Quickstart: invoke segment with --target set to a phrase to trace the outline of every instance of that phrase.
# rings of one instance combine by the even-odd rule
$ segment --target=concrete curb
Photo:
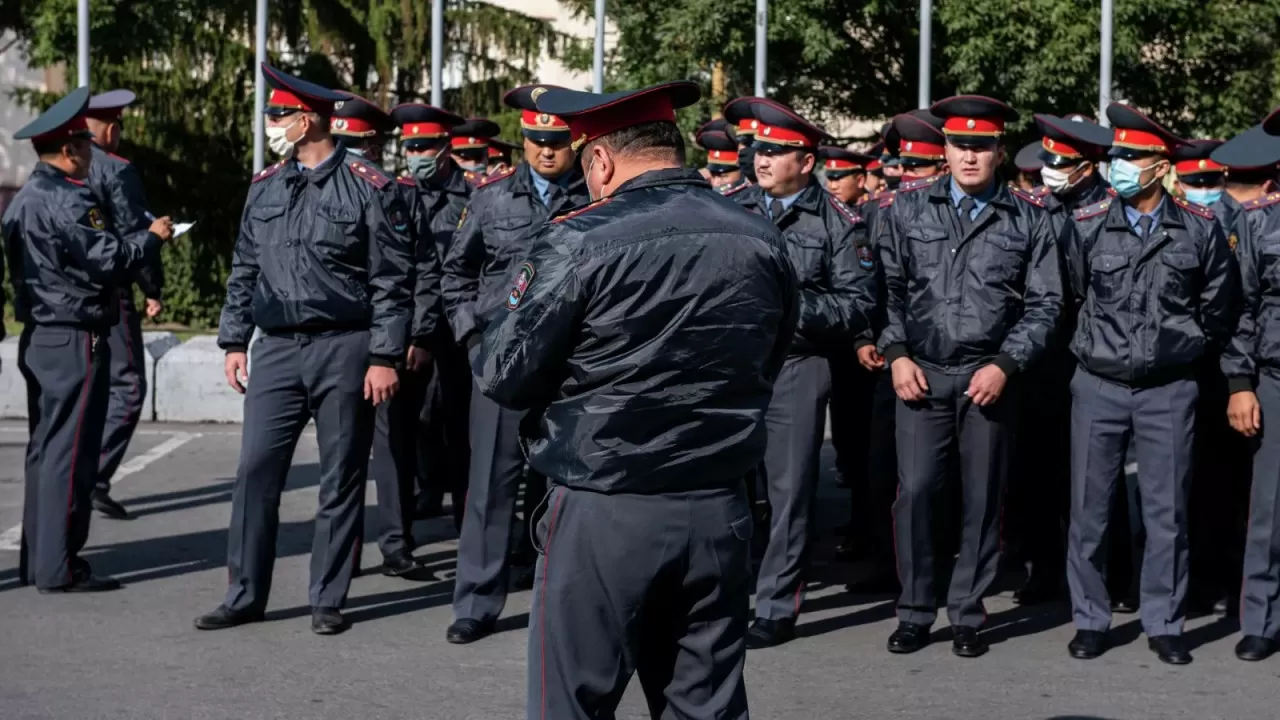
[[[159,422],[211,423],[240,423],[243,418],[243,398],[226,384],[224,376],[224,351],[218,347],[215,336],[197,336],[165,353],[156,364],[155,401],[155,420]]]

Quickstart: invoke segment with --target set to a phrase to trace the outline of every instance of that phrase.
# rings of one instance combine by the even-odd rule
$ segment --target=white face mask
[[[1069,190],[1081,181],[1084,177],[1083,173],[1074,183],[1069,181],[1071,174],[1080,169],[1080,165],[1065,172],[1060,170],[1046,166],[1041,169],[1041,176],[1044,183],[1051,191],[1057,194],[1063,193]]]
[[[301,118],[300,114],[293,122],[286,126],[267,126],[265,129],[265,134],[268,140],[269,146],[274,153],[281,156],[286,156],[290,154],[297,142],[288,140],[287,137],[288,130],[298,123]]]

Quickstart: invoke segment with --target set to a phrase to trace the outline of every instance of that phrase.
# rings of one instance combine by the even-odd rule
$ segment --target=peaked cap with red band
[[[945,159],[945,145],[946,137],[943,133],[942,128],[944,121],[927,110],[915,110],[895,116],[891,121],[892,127],[891,136],[897,140],[897,155],[907,165],[932,164]]]
[[[509,164],[512,160],[514,152],[521,148],[514,144],[495,137],[489,139],[489,143],[487,155],[491,162],[497,160],[502,160]]]
[[[1104,157],[1111,145],[1113,134],[1111,130],[1095,123],[1083,114],[1074,114],[1063,117],[1047,114],[1035,114],[1034,119],[1042,134],[1040,160],[1048,166],[1056,168],[1076,165],[1085,160],[1096,162]]]
[[[707,151],[707,168],[713,175],[738,170],[738,162],[739,158],[737,141],[726,132],[727,124],[722,119],[705,124],[695,133],[696,143]]]
[[[391,132],[394,127],[390,114],[372,102],[353,93],[343,92],[345,99],[335,103],[333,114],[330,120],[330,131],[333,135],[351,137],[370,137]]]
[[[1212,159],[1211,154],[1225,142],[1221,140],[1190,140],[1174,149],[1171,158],[1174,162],[1174,168],[1180,178],[1197,174],[1222,173],[1226,170],[1225,166]]]
[[[86,138],[92,136],[85,121],[85,113],[91,96],[88,87],[80,87],[60,99],[34,120],[13,134],[14,139],[27,139],[37,144],[81,137]]]
[[[521,119],[522,135],[536,143],[555,143],[567,141],[569,137],[569,127],[559,116],[539,110],[536,103],[537,98],[552,90],[564,90],[565,88],[554,85],[528,85],[515,88],[504,95],[503,103],[509,107],[521,110]]]
[[[701,96],[698,86],[692,82],[677,81],[655,85],[639,90],[599,94],[560,89],[540,94],[536,101],[538,110],[560,116],[567,124],[570,131],[572,147],[577,151],[593,140],[625,128],[652,122],[675,122],[675,110],[697,103]]]
[[[818,157],[828,178],[838,179],[854,173],[867,171],[870,164],[879,159],[870,155],[836,146],[824,145],[819,148]]]
[[[1280,161],[1280,136],[1268,133],[1263,124],[1259,124],[1225,142],[1211,153],[1211,160],[1226,167],[1229,173],[1236,171],[1274,170]]]
[[[958,95],[935,102],[928,110],[944,121],[942,131],[949,139],[965,142],[998,142],[1004,131],[1006,123],[1018,119],[1018,113],[1006,104],[996,99],[978,95]]]
[[[450,143],[453,150],[467,150],[484,149],[488,147],[490,138],[496,137],[501,131],[497,124],[485,118],[469,118],[464,122],[453,127],[450,131]]]
[[[741,145],[749,144],[756,136],[760,122],[755,117],[750,108],[750,102],[765,99],[753,96],[746,96],[729,101],[722,109],[722,116],[726,123],[732,126],[734,136]]]
[[[790,107],[772,100],[761,98],[752,98],[747,104],[753,117],[759,121],[756,128],[755,139],[757,147],[777,146],[815,150],[822,142],[831,137],[826,131],[802,117]]]
[[[264,114],[281,116],[300,111],[317,113],[324,116],[330,116],[333,112],[335,104],[346,99],[346,95],[285,73],[264,62],[261,66],[264,80],[270,91],[264,110]]]
[[[1112,126],[1113,132],[1112,148],[1109,152],[1110,156],[1130,159],[1155,154],[1168,157],[1177,146],[1184,144],[1183,140],[1174,135],[1137,110],[1124,103],[1114,102],[1106,108],[1106,114]]]
[[[443,139],[449,137],[451,129],[465,122],[463,118],[440,108],[420,103],[407,103],[396,106],[391,112],[392,122],[400,128],[401,144],[407,149],[419,149],[438,144]]]
[[[120,118],[125,108],[137,100],[136,93],[126,89],[116,89],[92,96],[89,101],[86,116],[106,121],[112,121]]]
[[[873,158],[866,166],[867,171],[878,176],[882,176],[883,172],[883,156],[885,153],[886,147],[884,141],[878,141],[865,151],[866,155]]]

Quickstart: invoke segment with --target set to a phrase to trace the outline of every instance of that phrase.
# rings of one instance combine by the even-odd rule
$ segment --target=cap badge
[[[1055,141],[1052,139],[1047,139],[1047,147],[1051,149],[1055,147]]]
[[[536,87],[531,91],[530,95],[530,99],[535,102],[536,102],[539,97],[547,92],[547,88],[543,87]]]
[[[763,134],[767,136],[771,135],[771,126],[766,126],[763,131]]]
[[[751,128],[754,129],[758,129],[759,125],[759,121],[757,120],[752,120],[751,124]]]
[[[1201,159],[1198,164],[1198,168],[1201,169],[1205,169],[1207,166],[1207,161],[1203,159]]]
[[[971,118],[966,121],[966,129],[974,129],[976,126],[976,121]]]
[[[1119,137],[1120,140],[1125,140],[1127,135],[1127,131],[1125,130],[1121,130]]]
[[[337,109],[341,109],[345,106],[345,101],[339,100],[334,103],[334,108]]]
[[[904,150],[911,151],[913,147],[913,142],[909,141],[905,144]]]
[[[336,118],[333,122],[334,129],[341,130],[345,130],[348,124],[346,118]]]
[[[413,135],[417,135],[418,133],[418,127],[417,125],[413,125],[410,129],[410,134]]]
[[[552,124],[551,116],[546,113],[541,113],[537,119],[538,124],[544,126],[548,126]]]
[[[587,141],[587,136],[585,132],[579,136],[580,137],[571,143],[571,147],[574,151],[578,151],[585,145]]]
[[[717,158],[718,160],[720,157],[720,152],[719,150],[715,150],[714,153],[713,157]]]

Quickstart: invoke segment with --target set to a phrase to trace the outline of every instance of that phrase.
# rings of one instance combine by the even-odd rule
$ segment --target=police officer
[[[24,325],[19,347],[19,367],[27,386],[30,437],[26,455],[25,490],[20,562],[20,580],[45,592],[92,592],[118,589],[121,584],[113,578],[96,576],[79,554],[88,536],[93,491],[108,404],[110,351],[106,338],[119,313],[118,289],[145,265],[157,262],[160,244],[172,237],[172,224],[167,217],[151,221],[149,232],[121,239],[102,203],[87,186],[93,155],[85,114],[89,98],[88,89],[79,87],[13,136],[31,141],[40,160],[0,220],[12,286],[16,319]]]
[[[474,361],[480,391],[505,407],[538,410],[528,438],[530,463],[554,484],[536,531],[540,553],[529,637],[528,718],[581,719],[612,716],[633,673],[639,674],[652,717],[747,718],[748,708],[742,674],[750,572],[747,548],[751,525],[743,481],[764,453],[763,416],[798,313],[795,278],[776,230],[718,195],[695,171],[683,169],[684,149],[673,111],[698,101],[697,85],[679,81],[636,92],[599,95],[554,89],[538,97],[537,109],[566,119],[595,203],[555,219],[536,236],[526,259],[517,266],[503,310],[487,328]]]
[[[899,627],[887,641],[890,652],[909,653],[925,647],[936,612],[935,570],[941,563],[934,553],[933,500],[958,465],[961,494],[961,542],[947,597],[955,655],[977,658],[988,649],[979,631],[986,617],[982,598],[995,579],[1000,553],[999,521],[1003,490],[1012,456],[1021,377],[1042,356],[1060,320],[1063,300],[1058,248],[1042,204],[1029,195],[997,181],[996,170],[1005,157],[1001,139],[1005,123],[1018,117],[1006,104],[982,96],[962,95],[936,102],[929,111],[944,120],[945,154],[951,175],[930,184],[904,183],[878,219],[887,291],[887,324],[879,340],[899,401],[896,422],[900,493],[894,509],[897,556],[903,592],[898,605]]]
[[[417,193],[420,204],[419,238],[430,237],[434,240],[437,258],[443,262],[455,231],[460,223],[474,185],[452,156],[450,132],[465,121],[461,117],[439,108],[419,103],[407,103],[391,109],[392,120],[400,129],[400,143],[409,171],[397,181]],[[470,453],[468,434],[468,414],[472,381],[465,351],[455,340],[446,321],[438,324],[435,337],[423,340],[432,350],[434,366],[425,409],[428,422],[427,453],[432,460],[430,472],[419,476],[424,483],[416,510],[418,517],[433,515],[440,504],[440,499],[446,490],[451,493],[455,527],[461,528]]]
[[[730,134],[727,122],[722,119],[717,119],[704,124],[695,132],[696,143],[707,152],[707,168],[712,186],[723,193],[731,192],[747,184],[739,166],[739,154],[738,143]]]
[[[568,126],[562,119],[537,109],[535,99],[554,88],[546,86],[523,86],[506,93],[504,103],[521,111],[526,163],[477,187],[445,260],[445,302],[455,337],[464,344],[483,333],[507,301],[513,266],[528,253],[530,240],[548,218],[589,201],[582,175],[575,166]],[[505,604],[508,587],[508,562],[519,484],[526,479],[525,456],[520,444],[520,428],[525,412],[505,408],[480,393],[471,394],[471,473],[459,546],[453,608],[456,619],[445,634],[449,643],[470,643],[489,635]],[[535,469],[529,473],[526,498],[540,499],[545,493],[545,482]]]
[[[1171,155],[1174,165],[1178,190],[1187,201],[1206,207],[1212,208],[1223,197],[1225,186],[1225,167],[1211,159],[1211,153],[1223,144],[1223,140],[1197,139],[1187,141],[1173,150]]]
[[[466,180],[474,185],[484,181],[488,174],[488,151],[490,139],[496,137],[500,132],[500,126],[486,118],[470,118],[450,129],[450,144],[451,154],[458,166],[464,170]]]
[[[348,97],[283,73],[264,63],[261,70],[271,92],[266,106],[268,143],[284,160],[255,175],[246,202],[220,322],[219,345],[226,350],[226,380],[233,389],[246,395],[242,447],[234,492],[228,542],[228,587],[223,605],[195,620],[197,629],[214,630],[262,620],[271,585],[278,529],[278,507],[296,443],[309,420],[315,419],[320,458],[320,487],[311,563],[310,601],[313,633],[337,634],[347,627],[341,612],[358,559],[368,459],[374,431],[374,409],[396,393],[412,316],[412,275],[408,212],[394,181],[373,163],[342,150],[328,130],[335,103]],[[256,324],[264,334],[255,347],[252,381],[248,382],[246,350]]]
[[[739,146],[738,160],[741,176],[747,186],[757,182],[754,163],[756,134],[759,121],[749,114],[750,101],[761,99],[748,96],[733,100],[726,104],[722,111],[722,116]]]
[[[127,509],[110,497],[111,479],[122,462],[142,414],[146,392],[145,359],[142,337],[141,316],[134,304],[133,281],[137,281],[146,298],[146,315],[155,318],[162,309],[163,271],[157,255],[156,262],[142,265],[136,276],[129,278],[119,291],[119,320],[107,338],[111,348],[110,378],[110,398],[102,442],[98,476],[92,498],[93,507],[107,518],[128,519]],[[90,97],[86,120],[93,137],[93,158],[87,183],[99,200],[119,238],[138,242],[145,236],[154,217],[148,210],[139,172],[126,160],[115,154],[121,138],[123,109],[135,100],[135,94],[127,90],[115,90]]]
[[[857,206],[866,194],[867,165],[874,160],[871,156],[841,147],[833,146],[822,146],[819,150],[819,156],[824,172],[827,190],[840,201],[851,208]]]
[[[1234,649],[1238,659],[1261,662],[1276,651],[1280,632],[1280,433],[1264,431],[1265,424],[1280,416],[1280,351],[1275,338],[1280,337],[1279,317],[1275,311],[1280,294],[1280,280],[1275,271],[1280,256],[1280,192],[1258,193],[1242,201],[1233,226],[1235,256],[1238,261],[1244,308],[1220,363],[1230,391],[1227,415],[1231,426],[1254,444],[1252,484],[1243,561],[1244,580],[1240,600],[1241,639]],[[1263,124],[1229,141],[1212,153],[1212,160],[1228,166],[1228,190],[1243,196],[1241,185],[1252,182],[1256,190],[1263,190],[1280,159],[1280,138],[1267,133],[1280,133],[1280,125],[1274,112]]]
[[[748,634],[749,648],[776,646],[794,638],[809,562],[809,538],[831,380],[827,357],[852,349],[859,338],[871,334],[870,318],[875,302],[874,259],[862,218],[823,190],[815,176],[817,148],[827,134],[784,105],[765,99],[735,100],[723,109],[726,119],[747,111],[757,124],[755,165],[758,184],[730,196],[748,209],[770,219],[781,230],[800,281],[802,310],[796,335],[778,379],[766,419],[768,446],[762,470],[772,514],[769,540],[757,579],[756,620]]]
[[[867,192],[863,197],[859,205],[863,205],[870,201],[878,201],[880,197],[879,193],[887,189],[884,181],[882,157],[885,147],[883,141],[878,141],[865,151],[874,158],[867,166],[866,188]]]
[[[382,574],[417,579],[420,565],[412,556],[416,545],[412,534],[415,480],[425,475],[425,468],[419,467],[419,445],[424,437],[419,422],[431,374],[431,349],[441,317],[440,296],[440,262],[413,181],[397,183],[396,187],[409,216],[409,235],[414,247],[413,316],[404,364],[399,373],[399,390],[391,399],[377,406],[370,469],[376,486],[379,521],[378,546],[382,554]],[[336,103],[330,126],[331,135],[339,139],[347,150],[382,168],[385,139],[395,127],[390,115],[371,101],[349,93],[343,93],[347,98]]]
[[[1031,192],[1036,188],[1042,185],[1041,171],[1044,166],[1040,156],[1042,142],[1034,141],[1023,146],[1016,154],[1014,158],[1014,166],[1017,171],[1017,176],[1011,182],[1013,186],[1025,192]]]
[[[520,146],[495,137],[489,139],[487,176],[493,176],[503,173],[514,166],[514,152],[521,150]]]
[[[1062,239],[1080,315],[1070,346],[1079,364],[1071,382],[1072,404],[1071,458],[1072,490],[1068,554],[1068,578],[1077,633],[1068,648],[1073,657],[1088,659],[1105,652],[1111,616],[1102,543],[1108,525],[1109,501],[1123,468],[1130,435],[1136,442],[1140,503],[1146,534],[1140,617],[1152,650],[1165,663],[1186,664],[1192,659],[1182,634],[1187,577],[1187,493],[1192,474],[1193,439],[1198,395],[1195,371],[1207,348],[1225,341],[1235,320],[1238,283],[1230,251],[1211,211],[1169,196],[1160,182],[1170,169],[1170,152],[1182,141],[1126,104],[1112,103],[1106,111],[1114,130],[1110,181],[1120,197],[1077,209]]]

